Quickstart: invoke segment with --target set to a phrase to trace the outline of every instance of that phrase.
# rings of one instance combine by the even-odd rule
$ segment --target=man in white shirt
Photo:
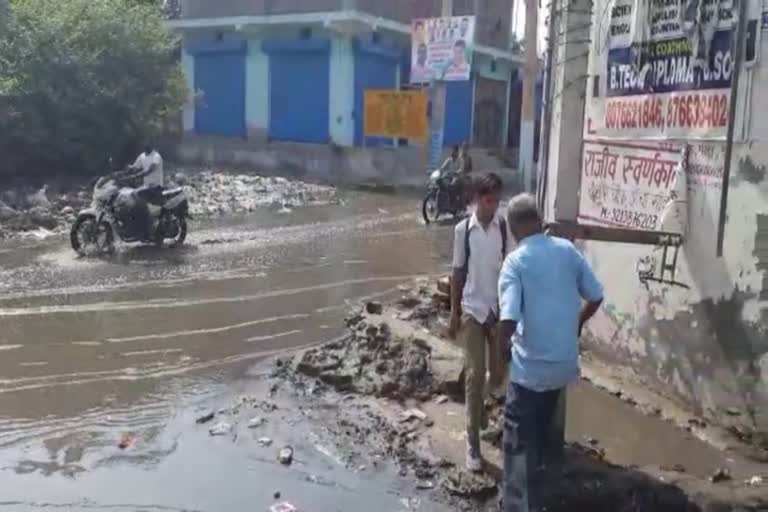
[[[152,189],[151,194],[160,194],[164,184],[164,180],[163,159],[157,150],[148,144],[137,158],[131,169],[138,172],[135,176],[142,179],[142,187],[146,189]],[[136,215],[137,228],[148,238],[154,230],[154,224],[160,213],[160,208],[155,206],[149,205],[145,201],[141,200],[137,207],[135,215]]]
[[[495,388],[502,384],[505,374],[505,365],[495,332],[499,314],[498,281],[504,258],[508,250],[509,233],[506,222],[498,213],[502,183],[497,175],[490,173],[478,177],[474,184],[475,214],[456,226],[455,232],[453,258],[453,274],[451,290],[451,316],[449,336],[453,338],[458,332],[464,348],[465,389],[467,433],[467,468],[472,471],[482,471],[483,465],[480,450],[480,431],[486,421],[484,404],[486,380],[486,359],[488,355],[491,388]]]
[[[164,187],[164,181],[163,159],[157,150],[150,146],[146,146],[141,154],[137,158],[132,168],[140,171],[137,176],[143,178],[143,187],[149,187],[157,186]]]

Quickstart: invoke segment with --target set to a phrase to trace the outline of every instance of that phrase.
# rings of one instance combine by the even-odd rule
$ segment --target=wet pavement
[[[311,506],[305,512],[348,510],[409,510],[407,486],[386,464],[374,471],[351,471],[338,465],[299,429],[279,433],[302,450],[303,462],[289,469],[278,465],[273,452],[237,440],[209,437],[206,429],[194,428],[195,415],[254,386],[253,364],[268,356],[333,339],[344,332],[343,318],[350,305],[365,299],[394,297],[415,276],[446,273],[450,257],[450,225],[426,227],[419,222],[416,199],[356,194],[343,205],[297,208],[291,212],[266,210],[244,217],[193,224],[187,247],[174,251],[124,246],[112,260],[79,260],[62,239],[33,244],[0,245],[0,506],[0,510],[267,510],[277,489]],[[619,400],[580,385],[569,400],[569,438],[595,437],[623,463],[666,465],[684,464],[689,471],[704,475],[729,464],[726,456],[665,423],[645,417]],[[122,452],[116,444],[127,431],[137,438],[135,449]],[[424,500],[418,510],[441,510]],[[323,474],[322,482],[307,476]]]

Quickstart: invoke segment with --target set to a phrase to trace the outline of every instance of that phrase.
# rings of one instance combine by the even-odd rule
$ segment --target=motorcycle
[[[137,187],[136,178],[123,172],[117,172],[99,178],[95,184],[91,207],[80,211],[72,227],[70,237],[72,248],[81,256],[89,255],[89,249],[94,249],[99,253],[113,253],[115,236],[125,242],[135,242],[150,243],[162,248],[166,240],[170,240],[170,247],[182,246],[187,236],[187,221],[190,217],[188,200],[183,188],[177,188],[165,190],[159,187],[152,188]],[[160,214],[152,220],[152,228],[148,234],[137,219],[138,207],[149,205],[160,208]]]
[[[422,213],[424,220],[427,224],[437,221],[441,215],[448,213],[456,217],[460,216],[465,210],[464,189],[463,180],[461,176],[454,171],[437,169],[431,173],[427,192],[422,205]]]

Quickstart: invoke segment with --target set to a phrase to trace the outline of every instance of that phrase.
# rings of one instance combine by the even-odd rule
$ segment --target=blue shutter
[[[330,60],[330,43],[326,40],[302,40],[298,41],[266,41],[263,46],[264,51],[269,54],[270,78],[270,103],[269,136],[270,140],[325,144],[329,142]]]
[[[471,137],[472,129],[472,80],[468,81],[455,81],[447,82],[446,107],[444,130],[444,145],[449,146],[458,145],[465,141],[469,142]]]
[[[245,120],[245,98],[246,82],[245,64],[246,46],[244,42],[219,42],[217,43],[206,43],[188,48],[195,58],[194,73],[194,88],[203,95],[195,108],[195,132],[200,134],[236,137],[244,137],[246,133]]]
[[[366,89],[394,89],[398,88],[397,79],[397,68],[399,63],[400,55],[397,51],[386,48],[376,44],[364,44],[355,42],[355,103],[354,110],[355,132],[355,145],[363,145],[364,133],[364,95]],[[386,138],[369,137],[365,139],[365,146],[392,145],[392,139]]]

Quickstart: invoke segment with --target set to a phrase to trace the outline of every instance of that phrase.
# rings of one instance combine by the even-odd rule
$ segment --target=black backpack
[[[470,227],[469,225],[471,217],[465,220],[465,238],[464,242],[465,250],[465,256],[464,271],[468,276],[470,251]],[[507,230],[507,224],[504,218],[499,218],[499,224],[501,232],[502,242],[502,259],[506,258],[507,238],[508,235]]]

